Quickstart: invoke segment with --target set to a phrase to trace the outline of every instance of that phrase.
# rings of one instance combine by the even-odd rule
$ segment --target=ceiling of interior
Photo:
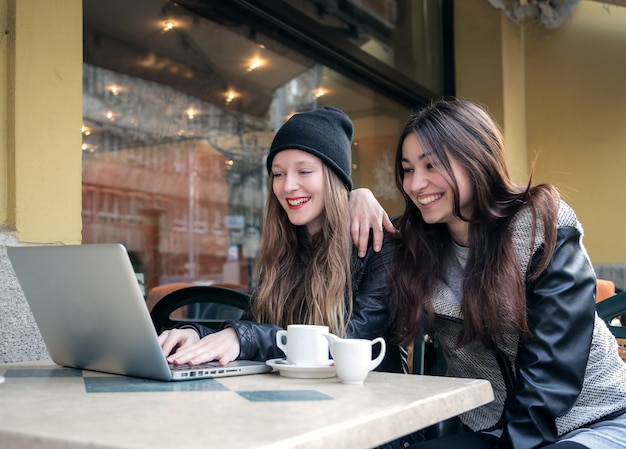
[[[224,114],[240,117],[243,112],[248,117],[267,119],[269,110],[278,88],[311,69],[315,65],[314,61],[266,36],[259,33],[212,10],[209,2],[197,2],[212,20],[203,18],[169,0],[83,0],[84,30],[84,62],[95,66],[161,84],[220,108]],[[323,104],[331,104],[344,110],[352,117],[375,115],[382,105],[391,105],[393,101],[327,68],[319,81],[326,91]],[[298,6],[300,11],[314,15],[317,0],[290,0],[290,6]],[[337,29],[350,27],[336,17],[326,17],[324,25]],[[254,55],[266,61],[262,69],[249,71],[247,66]],[[100,118],[98,124],[115,132],[120,132],[121,120],[113,126]],[[85,108],[93,111],[103,103],[86,97]],[[232,102],[227,102],[226,93],[232,89],[239,94]],[[168,32],[164,30],[166,21],[174,22],[174,28]],[[142,113],[141,122],[149,124],[149,117]],[[104,112],[98,111],[93,117],[102,117]]]
[[[217,105],[226,103],[225,93],[232,89],[241,95],[229,105],[231,110],[242,111],[255,115],[263,116],[267,111],[276,89],[311,67],[313,62],[286,48],[261,36],[255,36],[253,40],[244,34],[250,31],[217,15],[216,19],[226,26],[196,16],[167,0],[106,0],[84,0],[84,61],[107,69],[167,85],[200,99]],[[266,58],[269,54],[272,60],[261,70],[248,71],[246,65],[254,54]],[[168,32],[164,30],[166,20],[174,23],[174,28]]]

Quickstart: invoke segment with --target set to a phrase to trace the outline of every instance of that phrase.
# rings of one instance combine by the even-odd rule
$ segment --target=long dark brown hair
[[[485,110],[472,102],[457,99],[437,100],[410,117],[400,137],[395,158],[395,183],[405,199],[405,210],[396,223],[401,241],[398,245],[397,274],[390,283],[393,292],[390,312],[397,338],[402,343],[408,343],[418,336],[425,315],[433,319],[432,290],[435,279],[441,279],[444,271],[444,255],[450,251],[453,241],[445,224],[425,224],[419,210],[403,189],[402,145],[406,137],[413,133],[431,161],[451,187],[454,197],[453,213],[457,217],[469,223],[469,254],[464,274],[462,310],[464,325],[458,342],[460,346],[477,340],[489,346],[497,341],[505,323],[526,339],[530,336],[526,315],[525,286],[513,246],[509,224],[515,213],[525,206],[529,206],[533,214],[533,229],[544,226],[543,256],[529,274],[531,279],[537,277],[549,263],[556,239],[556,217],[560,198],[555,188],[546,184],[520,186],[512,181],[505,160],[503,137],[498,125]],[[467,172],[474,191],[474,207],[472,216],[465,217],[461,215],[458,185],[450,164],[452,158]]]

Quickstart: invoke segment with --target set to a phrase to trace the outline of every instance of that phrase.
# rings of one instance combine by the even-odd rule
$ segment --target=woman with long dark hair
[[[626,448],[626,365],[619,357],[615,339],[595,311],[596,276],[582,242],[583,230],[573,210],[562,199],[552,185],[519,185],[512,181],[507,167],[502,133],[487,111],[473,102],[454,99],[436,101],[410,117],[400,137],[395,160],[396,183],[405,200],[405,210],[397,220],[396,273],[390,283],[394,300],[389,310],[398,342],[408,344],[426,332],[443,351],[450,376],[489,379],[494,391],[496,401],[459,416],[468,432],[415,444],[412,448],[601,448]]]

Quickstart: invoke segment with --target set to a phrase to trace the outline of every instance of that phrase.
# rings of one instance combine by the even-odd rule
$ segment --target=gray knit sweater
[[[532,341],[520,343],[517,335],[512,332],[505,334],[494,351],[476,342],[461,348],[456,347],[463,320],[458,295],[458,286],[450,278],[436,282],[432,297],[436,319],[434,328],[430,330],[444,351],[448,365],[448,376],[489,379],[495,394],[495,401],[461,415],[462,421],[474,431],[503,428],[513,441],[542,439],[546,433],[536,429],[544,427],[559,435],[626,409],[626,364],[619,358],[615,339],[601,319],[595,314],[594,275],[582,241],[583,230],[572,209],[562,201],[558,214],[558,232],[555,254],[541,281],[535,285],[526,278],[527,271],[543,242],[543,230],[538,227],[534,245],[531,249],[533,219],[530,209],[522,209],[510,223],[520,270],[527,285],[530,330],[533,334]],[[459,264],[454,252],[450,256],[449,265]],[[507,429],[509,422],[523,430]],[[533,352],[537,347],[543,355],[536,356]],[[509,413],[506,408],[518,408]]]

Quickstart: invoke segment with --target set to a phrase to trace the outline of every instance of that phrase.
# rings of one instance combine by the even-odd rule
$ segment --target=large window
[[[83,243],[123,242],[131,253],[138,272],[144,273],[146,289],[173,281],[234,283],[252,289],[252,272],[262,228],[261,217],[267,191],[267,177],[264,162],[274,132],[292,113],[328,105],[341,108],[355,121],[353,184],[372,188],[390,212],[399,212],[401,205],[393,182],[392,161],[397,135],[410,110],[421,101],[445,92],[439,43],[426,52],[437,59],[426,71],[405,59],[409,51],[419,60],[419,51],[396,45],[401,31],[408,32],[401,23],[408,4],[423,6],[411,23],[424,19],[425,5],[439,2],[366,1],[330,2],[307,0],[288,3],[293,16],[280,18],[269,9],[259,9],[259,3],[273,8],[284,2],[186,1],[176,4],[163,0],[84,0],[85,31],[83,162]],[[346,38],[316,49],[311,47],[308,26],[314,33],[342,35]],[[289,42],[284,24],[302,23],[299,35]],[[376,69],[382,55],[386,70]],[[402,60],[410,71],[401,70]],[[422,81],[416,72],[426,74]],[[343,60],[351,53],[352,61]]]

